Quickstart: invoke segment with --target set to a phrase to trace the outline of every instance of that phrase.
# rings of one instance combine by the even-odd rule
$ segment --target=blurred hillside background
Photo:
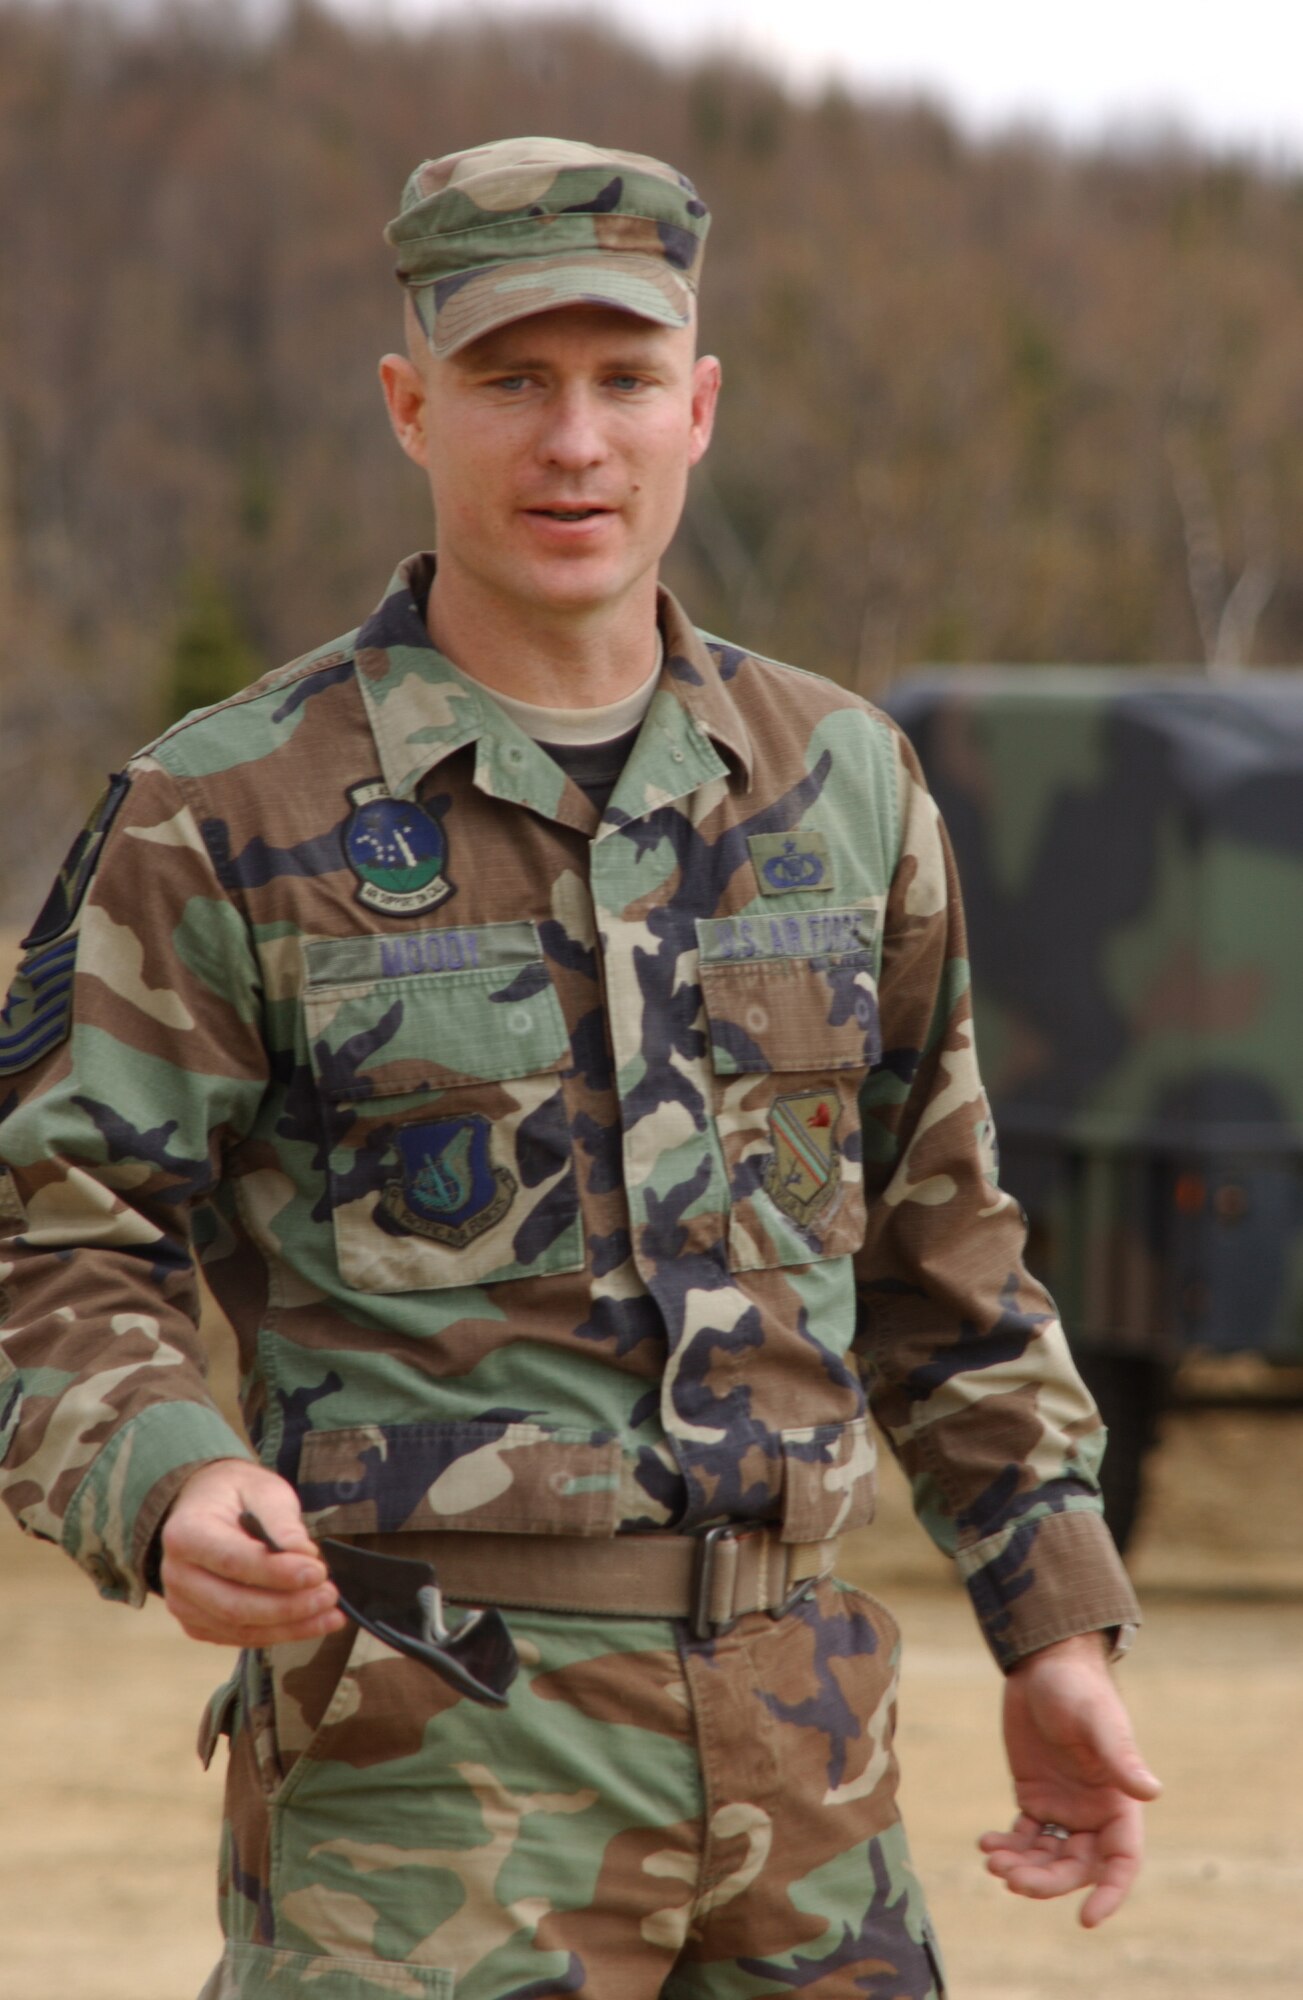
[[[1028,136],[972,137],[936,105],[785,84],[752,60],[654,56],[643,43],[575,19],[345,20],[302,3],[261,25],[216,2],[134,20],[101,8],[0,3],[0,925],[27,920],[106,771],[175,714],[357,623],[378,596],[397,557],[429,540],[425,487],[391,442],[375,386],[375,358],[398,339],[399,298],[380,231],[417,159],[510,132],[551,131],[660,154],[691,173],[716,214],[704,281],[703,338],[724,360],[727,385],[717,442],[695,483],[669,577],[705,626],[874,694],[922,660],[1286,665],[1303,659],[1303,169],[1207,153],[1178,140],[1071,147]]]

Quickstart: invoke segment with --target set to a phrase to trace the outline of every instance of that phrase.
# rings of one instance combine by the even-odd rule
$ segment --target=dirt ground
[[[880,1522],[862,1537],[848,1569],[896,1609],[906,1640],[901,1729],[906,1819],[947,1953],[954,2000],[1192,2000],[1235,1993],[1247,2000],[1300,2000],[1303,1982],[1303,1538],[1298,1529],[1303,1413],[1174,1416],[1155,1467],[1150,1509],[1132,1559],[1148,1615],[1142,1642],[1121,1670],[1141,1740],[1168,1789],[1153,1811],[1147,1872],[1129,1907],[1099,1933],[1081,1933],[1069,1907],[1018,1903],[984,1874],[972,1844],[982,1829],[1005,1819],[1009,1801],[996,1732],[998,1677],[978,1639],[964,1599],[912,1523],[894,1471],[887,1480]],[[138,1614],[102,1604],[66,1558],[28,1541],[0,1522],[0,1714],[4,1715],[4,1813],[0,1817],[0,2000],[191,2000],[218,1952],[211,1882],[221,1780],[201,1775],[191,1747],[202,1701],[224,1672],[224,1655],[184,1640],[158,1604]]]

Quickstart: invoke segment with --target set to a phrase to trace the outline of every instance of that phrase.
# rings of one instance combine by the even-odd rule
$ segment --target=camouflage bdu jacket
[[[665,596],[662,680],[605,814],[429,643],[422,614],[433,559],[413,557],[364,627],[166,734],[111,787],[30,941],[0,1037],[6,1327],[0,1364],[4,1499],[28,1529],[62,1543],[110,1598],[143,1599],[150,1539],[195,1463],[248,1452],[205,1390],[191,1243],[240,1338],[246,1424],[260,1458],[296,1484],[311,1529],[338,1534],[432,1528],[588,1535],[765,1518],[804,1543],[869,1521],[875,1452],[865,1396],[907,1468],[924,1525],[956,1558],[1000,1662],[1074,1631],[1130,1624],[1136,1608],[1099,1513],[1095,1471],[1103,1436],[1045,1295],[1021,1268],[1021,1214],[994,1185],[991,1135],[972,1047],[961,912],[938,818],[904,739],[870,706],[827,682],[703,638]]]

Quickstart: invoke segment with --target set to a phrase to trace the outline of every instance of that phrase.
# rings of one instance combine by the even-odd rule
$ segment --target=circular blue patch
[[[345,852],[351,868],[365,882],[389,894],[404,896],[423,891],[442,873],[447,851],[442,829],[418,804],[381,797],[359,805],[351,817],[345,835]]]

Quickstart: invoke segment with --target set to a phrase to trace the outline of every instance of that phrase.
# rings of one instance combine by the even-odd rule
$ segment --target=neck
[[[580,610],[517,604],[443,569],[437,568],[428,599],[426,622],[433,644],[466,675],[492,690],[538,706],[577,708],[604,706],[638,690],[652,671],[657,658],[656,577],[652,571],[616,603]]]

